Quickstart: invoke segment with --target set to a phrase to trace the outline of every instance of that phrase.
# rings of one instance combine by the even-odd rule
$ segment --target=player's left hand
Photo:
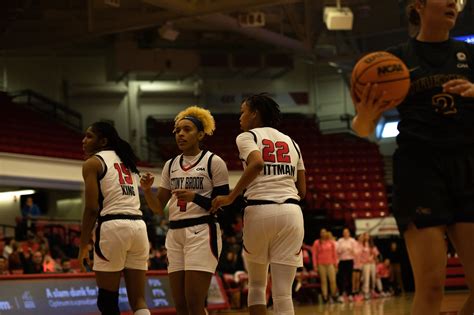
[[[79,260],[81,272],[85,272],[89,271],[87,269],[92,267],[92,265],[91,261],[89,257],[89,249],[88,245],[83,246],[82,244],[79,250],[78,260]],[[87,263],[87,267],[86,265]]]
[[[220,208],[224,206],[230,205],[233,201],[230,197],[229,195],[222,195],[218,196],[212,200],[212,206],[210,210],[211,213],[216,213],[219,209]]]
[[[454,79],[447,82],[442,85],[443,89],[443,92],[451,93],[453,94],[457,94],[463,97],[474,97],[474,84],[467,80],[463,79]]]
[[[194,200],[195,194],[194,192],[184,189],[176,189],[171,192],[176,195],[177,199],[180,201],[192,202]]]

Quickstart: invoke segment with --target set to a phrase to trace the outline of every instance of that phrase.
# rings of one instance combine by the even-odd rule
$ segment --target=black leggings
[[[337,280],[338,288],[341,295],[345,292],[347,295],[352,294],[352,280],[353,264],[353,260],[341,260],[339,263],[338,267]]]

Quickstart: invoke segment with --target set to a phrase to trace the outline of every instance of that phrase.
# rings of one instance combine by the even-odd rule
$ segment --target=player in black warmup
[[[474,252],[471,247],[474,242],[474,83],[474,46],[450,39],[449,32],[454,26],[462,5],[454,0],[411,0],[408,9],[410,23],[419,27],[417,35],[406,43],[388,50],[402,59],[410,70],[411,84],[409,94],[398,108],[401,120],[398,127],[400,132],[397,138],[398,148],[393,156],[394,212],[400,231],[405,238],[414,275],[416,292],[411,314],[439,314],[443,293],[447,257],[445,235],[452,241],[464,267],[467,283],[470,288],[474,288]],[[384,105],[378,100],[384,92],[375,85],[367,85],[360,100],[353,98],[357,113],[353,121],[353,129],[361,136],[367,136],[373,132],[382,112],[394,104]],[[459,314],[474,314],[474,300],[472,291]]]

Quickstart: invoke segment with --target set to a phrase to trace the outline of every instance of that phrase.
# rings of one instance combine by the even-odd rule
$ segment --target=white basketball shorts
[[[243,238],[245,258],[250,261],[261,264],[273,263],[299,267],[303,266],[302,247],[304,235],[304,228],[303,217],[301,209],[298,205],[292,204],[270,204],[268,205],[261,205],[249,206],[245,208],[243,234]]]
[[[218,223],[213,223],[216,227],[216,235],[212,235],[211,231],[208,224],[201,224],[189,227],[169,230],[166,237],[166,244],[168,260],[168,273],[191,270],[196,271],[202,271],[211,273],[215,272],[222,247],[222,241],[220,228]]]
[[[102,254],[102,259],[95,249],[94,254],[93,270],[98,271],[113,272],[127,269],[148,270],[147,262],[149,257],[149,243],[146,225],[143,220],[130,220],[116,219],[101,223],[99,247]]]

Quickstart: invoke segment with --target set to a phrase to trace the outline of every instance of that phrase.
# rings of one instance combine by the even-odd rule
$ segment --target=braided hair
[[[126,167],[134,173],[139,174],[136,164],[139,159],[135,154],[129,143],[124,140],[120,138],[115,128],[111,124],[104,122],[96,122],[91,125],[92,131],[97,135],[99,139],[103,138],[107,138],[107,148],[114,150]]]
[[[251,95],[243,100],[242,103],[246,103],[252,111],[258,111],[260,114],[261,120],[264,127],[270,127],[277,128],[281,120],[281,113],[278,105],[273,99],[269,97],[268,93],[261,93],[259,94]]]

